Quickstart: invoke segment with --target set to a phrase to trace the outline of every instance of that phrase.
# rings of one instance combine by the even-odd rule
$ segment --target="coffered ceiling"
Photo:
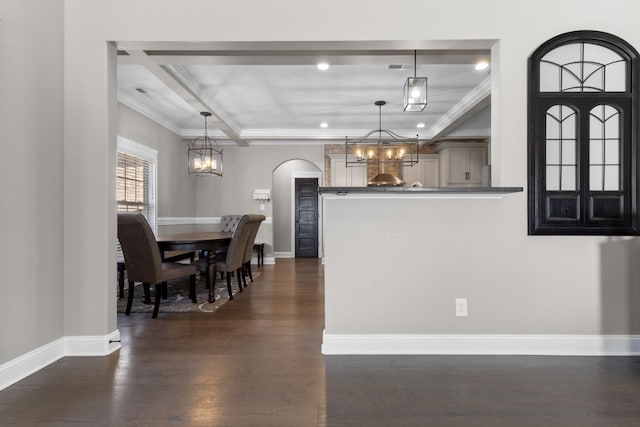
[[[379,127],[379,112],[374,101],[386,100],[381,117],[382,127],[405,136],[419,136],[425,140],[442,138],[453,133],[461,137],[487,137],[489,132],[490,68],[478,71],[475,65],[481,61],[489,61],[491,41],[447,42],[414,44],[389,42],[333,43],[298,42],[278,43],[254,42],[215,43],[118,43],[118,100],[186,138],[201,135],[204,121],[198,112],[207,110],[214,114],[209,123],[210,135],[217,139],[242,145],[261,143],[328,142],[342,141],[346,136],[356,137]],[[423,112],[403,112],[403,87],[407,77],[414,75],[414,49],[417,54],[417,76],[428,76],[428,105]],[[321,71],[315,65],[320,62],[329,63],[329,70]]]

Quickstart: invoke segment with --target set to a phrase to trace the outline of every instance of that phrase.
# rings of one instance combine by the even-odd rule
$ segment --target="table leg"
[[[189,296],[193,303],[197,303],[196,290],[196,275],[194,274],[189,276]]]
[[[144,300],[144,304],[151,304],[150,289],[150,284],[148,283],[143,283]]]
[[[207,286],[209,291],[208,302],[212,304],[215,300],[214,291],[216,277],[217,273],[217,269],[215,257],[215,253],[216,252],[212,251],[209,253],[207,273],[206,276]]]

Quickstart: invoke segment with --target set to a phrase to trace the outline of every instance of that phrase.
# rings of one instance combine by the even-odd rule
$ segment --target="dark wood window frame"
[[[556,36],[543,44],[529,57],[528,78],[528,230],[530,235],[640,235],[638,216],[639,208],[639,146],[640,83],[638,64],[638,52],[625,41],[611,34],[594,31],[576,31]],[[541,92],[540,87],[540,61],[548,52],[563,45],[582,42],[599,45],[615,51],[626,60],[626,90],[617,92]],[[592,191],[589,187],[589,114],[593,107],[604,104],[614,106],[620,113],[620,191]],[[546,111],[554,105],[566,105],[577,111],[576,147],[577,177],[575,191],[547,191],[546,180]]]

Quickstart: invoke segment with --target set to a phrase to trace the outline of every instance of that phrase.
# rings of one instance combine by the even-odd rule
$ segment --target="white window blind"
[[[156,175],[157,151],[119,136],[116,163],[116,200],[118,212],[141,212],[146,218],[155,234],[156,231]],[[117,248],[117,257],[120,262],[123,258],[119,242]]]
[[[131,155],[120,152],[117,152],[117,212],[140,212],[145,216],[151,225],[155,224],[155,205],[153,202],[153,180],[150,162],[144,159]]]

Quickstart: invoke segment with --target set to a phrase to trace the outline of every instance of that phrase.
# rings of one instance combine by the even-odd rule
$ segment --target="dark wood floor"
[[[257,426],[631,426],[640,426],[640,358],[424,356],[321,356],[320,349],[323,324],[323,267],[315,260],[278,260],[277,266],[264,266],[263,273],[245,292],[213,314],[162,314],[154,321],[147,315],[118,316],[123,348],[109,357],[81,357],[65,358],[0,393],[0,425],[88,425],[129,426],[148,425]]]

